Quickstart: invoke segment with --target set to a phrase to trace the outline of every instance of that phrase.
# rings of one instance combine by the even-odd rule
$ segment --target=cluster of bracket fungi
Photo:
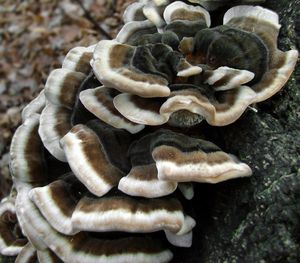
[[[196,223],[181,204],[180,198],[193,199],[193,182],[215,183],[238,177],[251,176],[251,169],[234,156],[224,152],[212,143],[188,134],[189,128],[205,120],[212,126],[227,125],[237,120],[250,104],[266,100],[281,89],[294,69],[298,54],[295,50],[284,52],[277,49],[277,38],[280,27],[276,13],[258,6],[240,5],[231,8],[224,14],[223,25],[210,28],[210,13],[198,4],[212,10],[227,1],[189,1],[195,4],[178,1],[170,3],[166,0],[147,0],[131,4],[124,13],[125,25],[114,40],[104,40],[90,47],[76,47],[67,54],[61,68],[53,71],[48,78],[44,90],[22,111],[23,124],[16,130],[11,147],[11,169],[14,185],[10,196],[2,200],[0,207],[0,252],[5,255],[17,257],[16,262],[131,262],[171,262],[175,247],[190,247],[192,243],[192,232]]]

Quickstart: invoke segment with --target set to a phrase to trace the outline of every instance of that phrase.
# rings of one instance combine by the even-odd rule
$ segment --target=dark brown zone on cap
[[[142,139],[145,137],[145,136],[141,139],[134,142],[133,142],[128,151],[128,155],[130,156],[130,160],[132,165],[132,167],[143,166],[144,166],[155,163],[151,155],[150,150],[150,140],[148,141]]]
[[[15,240],[11,245],[11,246],[22,247],[28,242],[26,238],[19,238]]]
[[[38,133],[38,128],[39,124],[37,122],[32,128],[30,132],[27,134],[27,138],[22,138],[26,140],[26,143],[24,149],[24,156],[26,160],[28,167],[28,173],[30,177],[30,178],[27,179],[32,182],[40,182],[45,180],[47,176],[46,175],[46,170],[43,151],[43,145]]]
[[[99,199],[85,198],[81,199],[76,208],[76,210],[81,211],[87,213],[100,212],[104,212],[114,210],[126,210],[134,214],[134,213],[141,212],[146,213],[150,213],[156,210],[165,210],[169,212],[182,211],[183,209],[179,201],[173,198],[155,199],[139,199],[127,197],[106,197]]]
[[[72,128],[70,132],[74,133],[78,139],[83,142],[81,146],[82,151],[87,161],[98,174],[101,173],[100,178],[110,185],[116,185],[120,178],[123,174],[116,168],[110,164],[105,153],[105,150],[101,142],[96,134],[92,130],[87,127],[83,125],[77,125]]]
[[[159,114],[159,111],[161,106],[165,100],[165,99],[156,98],[150,99],[152,98],[142,98],[138,96],[133,95],[129,97],[131,102],[138,108],[144,110],[149,111],[156,114]]]
[[[16,238],[14,236],[6,223],[2,222],[1,217],[0,220],[0,229],[1,239],[3,239],[3,240],[7,246],[9,246],[14,242]]]
[[[271,53],[275,49],[277,49],[277,39],[279,31],[279,29],[277,28],[271,23],[270,22],[251,17],[237,17],[230,19],[229,23],[225,24],[227,25],[247,31],[258,35],[263,41]]]
[[[127,45],[117,44],[110,48],[109,53],[109,64],[112,69],[113,70],[123,68],[122,73],[118,73],[135,81],[142,82],[147,82],[151,84],[155,84],[166,85],[167,81],[163,78],[155,75],[150,74],[146,74],[142,72],[130,65],[127,65],[130,61],[134,53],[135,48],[132,47]]]
[[[145,73],[141,71],[140,71],[132,66],[127,67],[129,66],[124,65],[123,68],[122,75],[131,79],[138,82],[145,82],[151,84],[166,85],[168,84],[167,80],[161,77],[161,76]]]
[[[214,71],[212,70],[204,70],[202,74],[202,75],[203,80],[206,80],[210,78],[214,73]]]
[[[26,259],[26,263],[34,263],[39,262],[36,260],[38,260],[36,251]]]
[[[134,49],[134,53],[128,64],[130,64],[133,69],[139,73],[146,74],[150,76],[154,76],[162,78],[169,82],[171,82],[174,76],[176,66],[181,55],[178,53],[173,51],[167,44],[160,43],[164,37],[160,34],[160,40],[158,40],[158,43],[140,44]],[[147,36],[142,36],[145,38]],[[166,37],[166,33],[164,36]]]
[[[137,8],[133,16],[132,21],[142,21],[146,19],[143,13],[143,9],[141,8],[138,9]]]
[[[98,138],[102,145],[102,147],[105,151],[106,156],[108,161],[112,164],[112,166],[116,167],[122,171],[122,172],[127,174],[131,168],[129,160],[127,153],[129,147],[132,142],[132,137],[130,133],[122,129],[115,128],[105,123],[100,120],[93,120],[85,124],[98,136]]]
[[[194,38],[192,37],[187,37],[189,38],[185,38],[181,40],[178,46],[179,51],[186,56],[185,59],[187,59],[188,62],[187,56],[191,56],[192,55],[191,52],[193,52],[194,46]]]
[[[272,84],[276,75],[278,74],[277,69],[281,68],[286,62],[287,57],[283,52],[277,49],[277,40],[279,29],[269,22],[260,20],[253,18],[238,17],[231,19],[229,24],[235,27],[239,27],[247,31],[252,32],[254,27],[254,32],[261,38],[267,47],[269,51],[269,57],[270,55],[269,64],[269,70],[263,77],[261,81],[252,87],[256,92],[260,92],[267,87]],[[259,22],[259,26],[252,26],[257,24]],[[288,72],[290,73],[286,76],[288,77],[292,72]],[[285,85],[282,82],[281,85]]]
[[[13,230],[15,226],[17,223],[12,222],[7,220],[7,213],[9,213],[13,215],[16,215],[9,210],[5,212],[0,216],[0,234],[1,238],[7,246],[14,246],[23,247],[26,243],[27,242],[25,238],[21,238],[17,236],[13,233]]]
[[[184,153],[177,149],[173,147],[163,145],[158,147],[154,148],[153,153],[153,158],[157,161],[169,161],[178,165],[180,165],[190,163],[194,164],[205,163],[212,165],[218,164],[229,161],[231,160],[227,154],[221,151],[210,153],[200,152],[202,151]]]
[[[232,18],[228,24],[234,27],[237,27],[249,32],[253,32],[259,36],[267,47],[269,51],[269,70],[263,76],[261,81],[252,87],[256,92],[260,92],[267,87],[273,82],[276,75],[278,74],[277,69],[281,68],[286,62],[286,55],[281,51],[277,49],[277,39],[279,31],[274,25],[267,21],[263,21],[256,18],[242,17],[238,17],[236,18]]]
[[[76,201],[71,191],[70,186],[66,183],[62,181],[56,181],[47,186],[49,189],[50,197],[55,203],[59,208],[62,213],[67,217],[71,217],[76,205]],[[41,196],[39,192],[35,194],[40,203],[44,203],[43,200],[45,198],[43,194]]]
[[[162,130],[162,134],[156,138],[155,133],[153,134],[154,138],[154,142],[152,143],[151,144],[151,151],[155,148],[159,146],[169,146],[174,147],[178,149],[182,152],[202,151],[206,153],[211,153],[215,152],[220,151],[220,148],[211,142],[200,139],[187,136],[183,134],[179,133],[172,132],[168,130]]]
[[[133,31],[131,31],[131,34],[127,36],[126,43],[130,44],[134,42],[138,39],[144,35],[149,34],[153,34],[157,33],[157,29],[156,26],[148,26],[141,28],[137,28]]]
[[[190,64],[195,65],[205,65],[207,59],[205,54],[203,52],[199,51],[192,51],[194,52],[190,52],[186,54],[185,53],[185,58]],[[209,74],[206,73],[207,70],[203,71],[202,72],[202,76],[208,75],[209,78]]]
[[[128,151],[129,157],[130,155],[132,165],[136,167],[136,166],[147,165],[154,163],[152,156],[153,149],[159,146],[171,146],[180,149],[181,152],[190,152],[197,151],[201,150],[207,153],[213,152],[220,151],[220,148],[213,144],[207,141],[186,136],[182,134],[173,132],[169,130],[162,129],[155,132],[147,135],[136,141],[132,144]]]
[[[17,217],[15,213],[9,210],[8,210],[4,212],[3,213],[0,218],[1,222],[8,223],[17,223]]]
[[[244,88],[242,87],[239,88],[230,90],[222,91],[220,91],[216,93],[216,97],[218,102],[213,104],[217,112],[224,112],[229,111],[236,102],[239,95],[241,91],[240,89]],[[241,113],[242,115],[242,112]]]
[[[65,77],[62,82],[63,82],[61,86],[59,92],[60,90],[59,98],[58,98],[62,105],[67,107],[71,110],[75,103],[76,93],[77,89],[79,88],[84,78],[84,75],[77,76],[78,72],[69,72]]]
[[[257,83],[268,69],[269,61],[269,51],[263,40],[256,34],[252,31],[248,32],[234,27],[230,27],[226,25],[219,26],[211,30],[209,34],[211,39],[210,45],[206,45],[208,49],[206,55],[208,64],[214,68],[218,68],[220,66],[228,66],[232,68],[244,69],[255,73],[254,79],[250,81],[250,85]],[[200,40],[199,45],[204,42],[204,40]]]
[[[95,118],[95,116],[91,112],[86,109],[82,103],[79,98],[81,91],[83,91],[89,89],[95,89],[95,88],[100,86],[101,84],[97,79],[94,74],[92,70],[87,77],[83,80],[80,86],[77,90],[77,92],[74,106],[72,110],[71,121],[71,125],[74,126],[77,124],[84,123]]]
[[[172,12],[171,17],[170,16],[171,21],[178,20],[185,20],[192,21],[203,20],[205,23],[205,18],[204,14],[199,12],[195,11],[188,10],[183,8],[179,8]]]
[[[186,62],[188,61],[186,60],[182,58],[182,59],[179,60],[176,66],[176,71],[179,72],[190,68],[191,67],[190,63]]]
[[[284,66],[287,62],[287,56],[283,53],[280,51],[278,51],[277,61],[276,64],[275,68],[271,69],[264,74],[262,80],[258,83],[255,85],[251,87],[255,92],[260,92],[269,87],[274,81],[278,74],[278,69],[279,69]],[[289,76],[292,72],[292,70],[289,72],[288,72],[286,80],[287,81]],[[282,87],[285,83],[285,80],[283,83],[281,79],[281,85]]]
[[[157,239],[148,238],[148,237],[143,238],[137,237],[133,237],[123,238],[111,240],[107,240],[92,238],[80,234],[73,237],[70,243],[72,246],[74,252],[77,253],[81,251],[87,254],[99,256],[116,256],[124,254],[139,254],[137,253],[153,254],[160,253],[167,250],[162,245],[161,241]]]
[[[123,67],[125,63],[126,64],[129,63],[130,60],[134,53],[135,48],[131,46],[124,44],[115,44],[108,50],[109,54],[109,66],[113,69],[118,69]]]
[[[184,38],[185,37],[194,37],[198,31],[202,29],[207,28],[206,22],[203,20],[192,21],[182,20],[176,20],[171,22],[165,26],[165,31],[171,31],[177,35],[180,40]]]
[[[216,88],[223,86],[229,83],[231,79],[237,76],[238,75],[240,74],[237,72],[233,72],[229,74],[227,74],[213,84],[213,87]]]
[[[132,168],[129,175],[128,176],[135,179],[145,181],[154,181],[158,180],[157,173],[157,169],[155,164],[153,163],[154,164],[146,165],[136,166]]]
[[[134,126],[137,125],[131,122],[122,115],[117,110],[114,106],[113,103],[113,98],[118,94],[114,89],[108,88],[101,88],[103,89],[98,89],[94,91],[94,94],[98,102],[104,106],[111,114],[117,116],[127,123]]]
[[[86,73],[88,73],[90,70],[90,63],[89,63],[92,57],[92,52],[84,52],[80,57],[78,60],[77,65],[76,63],[75,71]]]
[[[70,110],[63,107],[51,105],[48,105],[48,107],[55,107],[53,117],[55,120],[54,130],[56,131],[60,138],[61,138],[66,135],[71,128],[71,114],[72,112]],[[44,127],[44,129],[47,129],[47,127]]]

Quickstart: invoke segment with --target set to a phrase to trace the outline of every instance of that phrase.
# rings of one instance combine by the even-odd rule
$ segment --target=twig
[[[72,0],[74,1],[80,6],[84,13],[84,15],[94,26],[98,31],[108,39],[112,39],[112,38],[109,34],[109,33],[104,30],[90,14],[88,10],[84,7],[83,3],[79,0]]]

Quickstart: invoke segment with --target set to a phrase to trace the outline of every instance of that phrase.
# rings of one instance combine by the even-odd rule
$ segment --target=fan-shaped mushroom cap
[[[263,74],[268,68],[268,63],[269,59],[268,55],[268,51],[262,40],[256,35],[250,32],[248,32],[235,28],[230,27],[223,25],[225,26],[220,26],[210,29],[205,29],[198,32],[195,36],[195,43],[194,45],[193,56],[200,61],[199,63],[206,64],[213,69],[223,66],[243,70],[247,70],[254,73],[255,77],[252,83],[257,83],[261,78]]]
[[[40,119],[40,123],[38,131],[44,145],[47,150],[56,158],[61,161],[66,162],[67,160],[64,152],[60,145],[60,141],[63,136],[67,134],[67,133],[71,128],[71,116],[72,112],[68,109],[63,107],[54,105],[49,102],[42,112]]]
[[[223,19],[223,23],[233,25],[230,21],[232,19],[236,20],[236,19],[240,18],[244,19],[248,18],[253,19],[260,22],[265,21],[269,23],[275,27],[275,28],[279,29],[280,27],[278,14],[268,9],[258,6],[242,5],[238,5],[240,6],[233,7],[227,11],[226,12]]]
[[[269,56],[268,68],[260,81],[251,87],[256,93],[256,97],[255,102],[259,102],[267,99],[273,95],[281,89],[289,78],[293,71],[298,58],[298,50],[292,50],[284,52],[277,49],[277,39],[280,27],[278,15],[273,11],[257,6],[237,6],[228,10],[224,16],[224,24],[239,29],[256,34],[261,39],[268,50]]]
[[[169,95],[170,91],[167,85],[170,82],[177,76],[186,77],[197,75],[203,71],[201,67],[192,65],[178,52],[173,50],[171,46],[163,43],[159,43],[160,40],[167,43],[177,41],[176,34],[174,40],[174,35],[166,33],[166,34],[157,39],[157,43],[155,42],[150,44],[133,46],[122,44],[114,40],[112,41],[107,40],[100,41],[95,50],[92,65],[94,72],[97,77],[105,86],[114,88],[122,92],[126,92],[138,95],[142,97],[164,97]]]
[[[129,22],[120,33],[121,37],[133,24],[143,40],[137,40],[137,35],[129,36],[120,41],[128,45],[122,45],[115,41],[99,42],[99,57],[105,57],[105,52],[109,54],[104,60],[99,59],[99,66],[93,65],[96,76],[108,86],[129,94],[120,94],[114,97],[113,102],[118,111],[127,119],[138,124],[149,125],[160,125],[169,121],[170,125],[182,127],[193,125],[205,119],[209,124],[217,126],[227,125],[237,120],[250,104],[264,100],[276,93],[286,82],[294,68],[298,55],[296,50],[285,52],[278,50],[276,44],[279,30],[278,15],[274,12],[261,7],[249,6],[237,6],[228,10],[224,17],[224,25],[211,28],[204,28],[210,24],[210,18],[208,12],[201,7],[189,5],[180,1],[176,1],[164,8],[164,16],[167,26],[159,33],[152,35],[143,30],[144,26],[151,28],[151,24],[148,20],[142,21]],[[179,21],[186,23],[202,22],[205,26],[185,25],[186,29],[182,30],[180,25],[173,24]],[[118,65],[112,70],[109,61],[113,61],[113,56],[119,59]],[[138,97],[151,98],[168,97],[167,100],[144,100]],[[203,94],[202,89],[206,84],[212,95]],[[201,1],[211,4],[221,4],[221,1]],[[185,58],[177,51],[177,47],[184,54]],[[182,84],[182,89],[172,88]],[[117,79],[121,72],[122,78]],[[145,8],[145,4],[138,7]]]
[[[204,20],[208,28],[209,27],[210,27],[211,22],[209,13],[203,8],[199,6],[192,6],[180,1],[176,1],[171,4],[167,6],[165,10],[163,15],[166,22],[168,24],[174,21],[179,20],[195,21]]]
[[[18,255],[16,259],[15,263],[25,263],[36,262],[37,258],[37,252],[35,248],[34,247],[29,241],[22,249]]]
[[[72,180],[73,182],[69,183],[62,180],[58,180],[46,186],[33,188],[29,193],[29,198],[33,201],[47,221],[51,224],[51,226],[61,233],[69,235],[72,235],[79,232],[73,228],[71,220],[72,214],[75,208],[78,201],[78,193],[75,192],[80,190],[80,185],[77,191],[75,184],[76,184],[76,181]]]
[[[94,53],[94,60],[92,66],[95,74],[100,81],[106,86],[115,88],[123,92],[130,92],[145,97],[159,97],[168,96],[170,92],[169,88],[167,86],[167,80],[157,75],[142,73],[137,71],[134,67],[130,66],[130,62],[127,57],[134,51],[134,48],[130,46],[121,44],[115,41],[103,40],[97,46]]]
[[[182,111],[188,111],[199,116],[197,122],[202,120],[200,117],[204,118],[210,125],[220,126],[229,124],[238,119],[248,106],[250,104],[255,100],[256,96],[255,92],[250,88],[246,86],[240,86],[237,88],[218,93],[219,98],[214,98],[214,96],[208,95],[205,91],[201,93],[195,86],[191,89],[188,85],[186,89],[184,85],[177,85],[180,87],[178,91],[173,91],[167,100],[146,99],[125,93],[117,95],[114,99],[114,105],[121,114],[128,119],[133,122],[146,125],[160,125],[168,122],[174,113]],[[172,125],[178,126],[182,125],[187,126],[196,124],[190,121],[191,116],[188,116],[188,119],[180,118],[182,123],[174,124]],[[235,80],[231,80],[226,86],[217,86],[217,82],[215,82],[217,88],[221,87],[226,90],[226,87],[232,88]],[[242,79],[235,78],[240,82]]]
[[[97,238],[81,233],[71,236],[62,235],[55,231],[41,215],[31,202],[28,196],[28,192],[33,188],[29,185],[23,184],[18,186],[17,207],[18,217],[23,224],[22,228],[26,229],[26,233],[32,235],[37,239],[38,238],[52,250],[57,255],[65,262],[72,262],[77,263],[81,262],[92,263],[98,262],[102,263],[112,262],[110,263],[125,262],[138,262],[142,263],[146,262],[154,262],[164,263],[169,262],[172,258],[172,253],[168,250],[164,248],[158,240],[150,238],[143,238],[133,237],[114,239],[110,240]]]
[[[33,114],[40,114],[46,105],[46,100],[44,92],[44,90],[43,89],[35,99],[34,99],[25,107],[24,108],[22,112],[22,120],[23,122]]]
[[[6,199],[8,200],[3,199],[0,204],[0,253],[3,255],[10,256],[14,256],[18,254],[22,249],[26,243],[26,239],[24,238],[18,237],[18,233],[13,233],[15,232],[12,226],[13,225],[17,224],[17,220],[15,212],[15,207],[13,201],[13,200]]]
[[[213,87],[216,91],[228,90],[239,87],[242,85],[247,83],[251,81],[254,77],[254,73],[246,70],[242,70],[231,68],[225,66],[221,67],[220,67],[215,70],[206,70],[203,77],[204,83],[206,83]]]
[[[216,145],[204,140],[189,137],[179,133],[172,132],[168,130],[159,130],[159,131],[149,134],[134,142],[131,146],[128,152],[131,158],[132,168],[129,174],[121,179],[118,186],[119,190],[127,194],[135,196],[141,196],[149,198],[158,197],[170,194],[176,190],[178,182],[206,182],[215,183],[237,177],[250,176],[252,172],[250,168],[245,164],[240,162],[233,156],[227,154],[219,149]],[[190,200],[193,196],[193,189],[189,186],[182,185],[181,188],[184,195]]]
[[[234,156],[227,154],[211,142],[199,139],[189,137],[179,133],[172,132],[168,130],[161,130],[143,137],[132,146],[130,153],[132,160],[133,166],[146,163],[151,164],[154,160],[157,170],[157,175],[158,179],[176,182],[208,182],[215,183],[237,177],[249,176],[252,173],[250,168],[245,164],[240,162]],[[152,156],[149,157],[149,152]],[[147,179],[147,172],[145,176]]]
[[[198,115],[203,116],[210,125],[218,126],[222,126],[227,125],[233,122],[239,118],[245,110],[254,100],[256,95],[254,91],[250,88],[246,86],[241,86],[241,87],[224,92],[218,94],[220,102],[215,100],[210,100],[207,96],[203,95],[198,91],[192,89],[190,90],[188,89],[175,92],[172,92],[172,96],[160,107],[160,113],[167,121],[173,113],[182,110],[187,110]]]
[[[138,200],[127,197],[104,197],[99,199],[85,198],[80,200],[72,216],[73,225],[79,230],[92,231],[119,231],[145,233],[158,231],[161,230],[167,230],[178,235],[186,234],[188,232],[194,227],[195,223],[194,220],[184,214],[181,204],[175,199],[144,199]],[[186,225],[186,220],[192,220],[194,223]]]
[[[10,150],[10,166],[13,177],[23,182],[43,182],[47,179],[45,176],[45,170],[43,154],[43,145],[41,140],[37,133],[39,124],[39,115],[35,114],[29,117],[16,131],[13,137]]]
[[[211,21],[210,20],[210,15],[206,10],[199,6],[194,6],[186,4],[180,1],[176,1],[166,7],[164,11],[164,18],[167,24],[164,29],[167,31],[172,31],[177,35],[179,39],[186,37],[193,37],[200,30],[210,26]]]
[[[168,195],[175,191],[177,187],[177,183],[159,180],[157,174],[157,169],[154,161],[152,157],[152,146],[159,141],[159,136],[165,132],[163,131],[153,133],[149,134],[132,143],[128,151],[128,155],[130,156],[132,167],[129,173],[119,181],[118,189],[127,194],[133,196],[140,196],[150,198],[154,198]]]
[[[55,105],[59,106],[63,106],[71,110],[74,105],[77,89],[79,88],[81,83],[84,79],[86,75],[80,72],[75,72],[69,69],[63,68],[57,69],[52,71],[49,76],[46,83],[45,88],[45,95],[48,101]]]
[[[206,141],[185,136],[181,134],[172,133],[169,131],[160,137],[157,144],[153,146],[152,155],[157,167],[159,179],[178,182],[204,182],[215,183],[238,177],[249,176],[252,174],[251,168],[245,164],[237,160],[237,158],[222,151],[215,144]]]
[[[113,100],[115,96],[119,94],[116,90],[102,86],[94,89],[89,89],[85,90],[80,93],[80,99],[84,106],[92,113],[100,119],[106,123],[116,128],[120,129],[124,129],[132,133],[137,133],[143,129],[145,125],[139,125],[131,122],[120,114],[115,108],[113,104]]]
[[[84,125],[77,125],[72,128],[68,134],[64,136],[61,142],[69,164],[76,177],[94,194],[98,196],[102,196],[115,186],[123,175],[122,170],[126,170],[127,163],[126,156],[127,146],[130,140],[126,132],[112,128],[93,122],[90,128]],[[122,145],[118,144],[122,141]]]
[[[76,47],[70,50],[67,54],[63,62],[62,67],[63,68],[68,69],[74,72],[80,72],[86,74],[90,73],[90,65],[89,63],[92,58],[93,50],[94,52],[95,45],[91,45],[93,46],[85,47]]]
[[[32,189],[29,195],[49,223],[58,231],[65,234],[72,235],[80,231],[104,232],[115,231],[121,231],[138,233],[145,232],[152,232],[160,230],[164,230],[168,232],[170,236],[174,235],[170,241],[175,242],[182,239],[182,235],[189,233],[195,224],[194,220],[189,217],[184,215],[180,203],[175,199],[162,199],[136,200],[132,198],[120,196],[106,197],[99,199],[84,197],[80,199],[75,197],[71,190],[70,186],[63,181],[59,180],[47,186]],[[191,244],[189,243],[177,243],[185,246]]]
[[[158,99],[145,99],[134,95],[123,93],[118,95],[113,99],[113,103],[116,109],[125,117],[132,122],[141,124],[146,125],[160,125],[166,122],[165,118],[159,114],[159,110],[164,100]]]

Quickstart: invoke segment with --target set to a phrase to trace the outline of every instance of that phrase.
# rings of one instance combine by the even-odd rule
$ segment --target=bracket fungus
[[[190,0],[194,5],[179,1],[156,0],[139,2],[129,5],[124,14],[125,25],[114,40],[103,40],[89,47],[76,47],[67,54],[60,69],[56,69],[49,75],[44,90],[22,112],[23,123],[14,134],[10,150],[11,170],[17,197],[3,200],[0,205],[0,253],[7,255],[18,255],[16,262],[112,262],[170,262],[177,252],[174,247],[190,247],[196,222],[184,204],[193,198],[193,183],[216,183],[239,177],[250,176],[252,172],[250,167],[214,144],[203,139],[200,131],[191,135],[190,128],[204,121],[213,126],[223,126],[235,122],[250,104],[266,100],[282,88],[293,71],[298,55],[296,49],[284,52],[277,48],[277,39],[280,27],[277,14],[262,7],[241,5],[234,6],[225,13],[222,25],[211,27],[211,18],[208,10],[216,8],[222,3],[227,5],[229,1],[212,1]],[[22,233],[17,232],[16,226],[21,227]],[[262,1],[237,1],[257,3]]]
[[[217,126],[227,125],[237,120],[250,104],[256,103],[267,99],[280,90],[288,79],[293,70],[298,57],[298,52],[294,50],[283,52],[277,49],[277,39],[280,27],[277,14],[270,10],[257,6],[234,6],[226,12],[223,19],[223,25],[210,28],[210,17],[208,12],[200,6],[191,6],[180,1],[176,1],[166,6],[161,17],[165,22],[165,27],[158,27],[154,33],[155,21],[130,21],[126,23],[115,40],[100,41],[96,47],[93,55],[92,66],[96,76],[106,87],[118,90],[120,94],[113,97],[113,103],[118,112],[133,123],[144,125],[161,125],[168,122],[176,126],[190,126],[205,119],[210,125]],[[129,6],[125,15],[127,22],[131,13],[131,19],[136,17],[132,13],[140,11],[134,6]],[[93,100],[93,95],[89,94],[89,100]],[[146,5],[139,5],[143,11]],[[183,121],[171,121],[175,118]]]

